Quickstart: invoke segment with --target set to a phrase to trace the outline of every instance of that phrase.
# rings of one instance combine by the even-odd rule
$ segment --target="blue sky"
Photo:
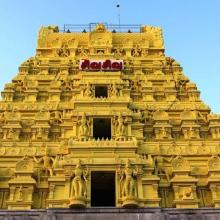
[[[181,64],[184,69],[184,73],[194,82],[198,85],[202,98],[212,109],[216,113],[220,113],[220,73],[219,69],[220,59],[220,0],[115,0],[17,0],[0,0],[0,90],[2,90],[6,82],[10,82],[13,77],[17,72],[19,66],[22,62],[35,54],[35,50],[38,30],[43,25],[50,25],[55,24],[61,27],[65,24],[87,24],[94,22],[118,23],[118,14],[116,6],[119,2],[120,6],[122,24],[144,24],[163,27],[166,51],[166,55],[174,58]]]

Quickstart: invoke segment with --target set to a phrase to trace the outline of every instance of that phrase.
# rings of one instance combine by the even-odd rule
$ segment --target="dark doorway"
[[[91,206],[100,207],[115,207],[115,172],[107,171],[92,171],[91,174]]]
[[[107,139],[111,139],[111,119],[109,118],[93,118],[93,137],[96,139],[104,139],[102,138]]]
[[[98,98],[102,97],[103,98],[107,98],[108,96],[108,87],[106,86],[95,86],[95,97]]]

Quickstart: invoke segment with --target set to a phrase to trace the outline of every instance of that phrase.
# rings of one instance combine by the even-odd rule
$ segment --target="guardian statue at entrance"
[[[83,170],[80,159],[77,164],[73,173],[73,178],[71,182],[70,195],[70,207],[84,207],[85,205],[85,201],[87,190],[86,192],[87,184],[88,168],[87,170]]]
[[[121,174],[120,181],[121,191],[121,195],[123,202],[122,206],[123,205],[125,207],[133,207],[137,206],[137,198],[136,185],[136,181],[137,171],[132,166],[129,159],[126,162],[125,168],[124,169]]]
[[[137,175],[136,170],[133,169],[129,160],[127,160],[124,171],[124,173],[121,177],[121,183],[123,180],[122,189],[122,198],[123,196],[126,197],[130,197],[135,196],[135,179],[134,179],[136,176]]]

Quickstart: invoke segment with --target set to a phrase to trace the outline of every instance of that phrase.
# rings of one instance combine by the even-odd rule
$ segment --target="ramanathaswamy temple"
[[[112,219],[129,220],[210,219],[220,219],[220,115],[213,114],[210,109],[200,98],[200,92],[195,84],[183,73],[183,69],[176,60],[165,55],[162,29],[158,27],[123,25],[119,26],[98,23],[87,25],[79,31],[79,26],[65,25],[62,31],[56,26],[41,27],[38,36],[36,54],[22,63],[17,73],[10,83],[5,84],[0,105],[0,219],[15,220],[91,220]]]

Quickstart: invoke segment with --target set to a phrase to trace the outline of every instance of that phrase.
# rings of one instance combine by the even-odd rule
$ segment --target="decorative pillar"
[[[208,183],[209,188],[211,191],[213,204],[215,208],[220,208],[220,160],[219,156],[215,155],[208,160],[208,174],[209,172]]]
[[[15,177],[14,177],[8,182],[10,192],[9,199],[6,203],[7,203],[7,207],[8,209],[17,210],[27,210],[32,209],[33,201],[33,194],[36,183],[35,179],[32,178],[33,172],[33,161],[27,157],[24,157],[23,159],[16,164],[15,173]]]

